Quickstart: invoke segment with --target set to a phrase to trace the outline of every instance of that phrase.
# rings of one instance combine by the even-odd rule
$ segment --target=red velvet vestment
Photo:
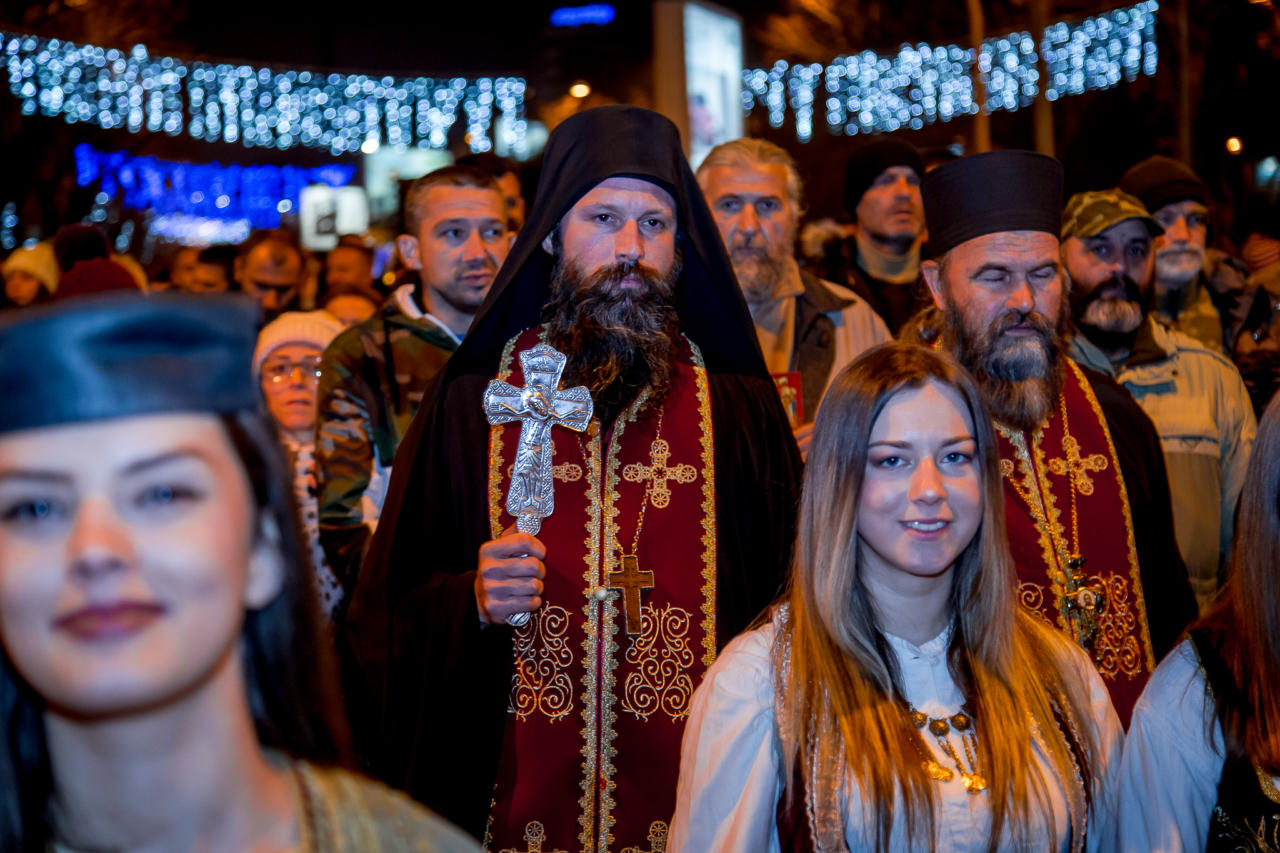
[[[1073,362],[1068,361],[1058,406],[1043,425],[1031,434],[998,425],[1009,542],[1020,575],[1019,598],[1022,604],[1068,635],[1090,654],[1104,680],[1121,720],[1127,724],[1132,708],[1155,667],[1128,495],[1110,432],[1091,385]]]
[[[547,547],[544,604],[514,635],[510,700],[489,826],[489,851],[651,851],[665,845],[666,822],[673,810],[681,739],[692,693],[716,653],[716,498],[711,408],[706,371],[697,348],[682,340],[671,389],[657,406],[644,393],[605,430],[594,418],[584,434],[552,428],[555,512],[544,520],[538,537]],[[503,508],[521,424],[516,422],[490,428],[490,528],[495,538],[514,521]],[[652,572],[652,588],[640,589],[637,633],[627,633],[624,590],[611,587],[610,574],[621,570],[623,554],[634,555],[640,573]],[[518,355],[541,341],[537,328],[512,339],[503,355],[499,379],[524,386]]]

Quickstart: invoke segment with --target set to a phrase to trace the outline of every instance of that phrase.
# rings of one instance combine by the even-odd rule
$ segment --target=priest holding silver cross
[[[573,115],[551,133],[534,208],[473,327],[426,400],[402,448],[379,529],[347,614],[346,635],[362,680],[347,691],[375,698],[368,729],[385,739],[385,749],[369,753],[384,777],[478,836],[488,827],[490,850],[658,850],[673,808],[681,738],[691,693],[720,649],[777,595],[789,558],[801,464],[716,226],[684,158],[675,127],[655,113],[632,107],[606,107]]]

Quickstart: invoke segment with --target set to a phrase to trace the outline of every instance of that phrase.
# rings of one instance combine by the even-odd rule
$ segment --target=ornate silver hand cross
[[[552,451],[550,429],[554,424],[580,432],[586,429],[593,412],[593,404],[588,390],[581,386],[562,390],[557,387],[566,362],[565,356],[548,345],[540,344],[521,353],[520,358],[526,385],[522,390],[499,380],[490,381],[483,398],[484,410],[491,426],[519,420],[522,424],[505,508],[517,521],[517,529],[534,536],[540,531],[541,520],[554,511]]]

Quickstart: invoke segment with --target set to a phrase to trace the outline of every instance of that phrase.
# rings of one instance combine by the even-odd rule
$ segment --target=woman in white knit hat
[[[343,587],[328,566],[319,542],[317,495],[314,468],[314,454],[317,388],[323,351],[344,328],[341,322],[325,310],[309,312],[286,312],[265,326],[260,333],[254,356],[254,367],[270,417],[276,426],[279,437],[293,462],[294,489],[316,576],[317,592],[326,612],[332,616],[343,598]]]

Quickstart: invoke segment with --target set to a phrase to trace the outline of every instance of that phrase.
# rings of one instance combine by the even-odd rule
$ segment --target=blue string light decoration
[[[217,163],[189,163],[132,155],[125,152],[102,152],[87,144],[79,144],[74,150],[77,185],[86,187],[100,181],[101,195],[118,200],[124,209],[150,212],[157,217],[174,217],[165,221],[190,223],[194,228],[198,220],[237,223],[237,232],[254,228],[279,227],[282,214],[296,209],[302,188],[316,183],[336,187],[349,185],[356,175],[356,166],[337,163],[311,168],[268,165],[224,165]]]
[[[896,54],[887,56],[868,51],[838,58],[831,64],[790,65],[781,60],[768,69],[744,70],[743,109],[749,116],[758,104],[767,110],[770,126],[781,127],[789,105],[800,142],[812,138],[814,111],[822,108],[830,133],[849,135],[921,128],[926,124],[978,113],[972,78],[974,49],[950,45],[933,47],[923,44],[903,45]],[[1048,100],[1109,87],[1156,73],[1158,58],[1155,27],[1157,0],[1148,0],[1075,22],[1059,22],[1046,27],[1038,47],[1030,32],[1017,32],[984,41],[976,61],[986,88],[985,111],[1016,110],[1031,104],[1040,92],[1039,56],[1044,55],[1048,78],[1044,94]]]
[[[325,150],[334,156],[375,150],[380,146],[444,149],[450,129],[461,117],[472,152],[491,151],[495,112],[502,117],[497,126],[507,150],[523,148],[527,123],[524,117],[525,80],[518,77],[476,78],[407,78],[275,69],[241,64],[184,61],[171,57],[151,57],[143,44],[127,52],[0,30],[0,59],[6,66],[11,94],[21,99],[23,115],[61,116],[66,122],[142,131],[283,150],[298,146]]]

